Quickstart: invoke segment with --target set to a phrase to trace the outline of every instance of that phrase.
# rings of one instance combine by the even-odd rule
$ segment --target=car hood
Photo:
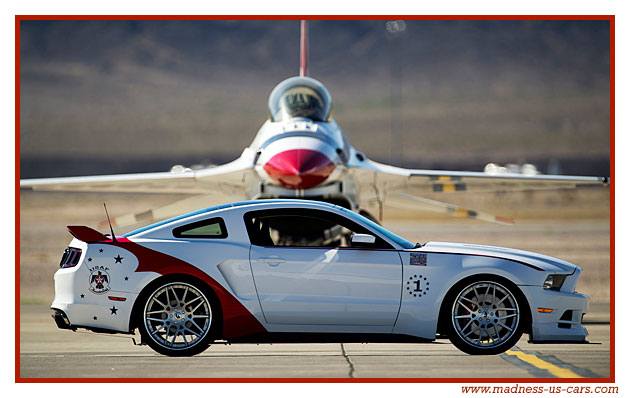
[[[478,255],[505,259],[524,263],[548,272],[572,274],[578,267],[572,263],[553,257],[537,253],[522,250],[491,246],[470,244],[443,242],[429,242],[415,250],[417,251],[431,253],[446,253],[472,255]]]

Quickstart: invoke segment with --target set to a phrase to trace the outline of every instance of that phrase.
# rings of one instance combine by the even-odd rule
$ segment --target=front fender
[[[479,276],[487,275],[501,278],[517,286],[542,286],[548,272],[537,270],[515,261],[500,258],[465,254],[443,253],[426,253],[426,265],[412,265],[409,252],[400,252],[403,259],[403,294],[401,300],[401,309],[396,323],[393,332],[412,335],[429,339],[435,339],[441,309],[444,301],[451,289],[463,281]],[[421,295],[413,294],[418,286],[422,289]],[[527,308],[527,313],[531,316],[531,309]],[[416,284],[418,279],[422,279],[420,285]]]

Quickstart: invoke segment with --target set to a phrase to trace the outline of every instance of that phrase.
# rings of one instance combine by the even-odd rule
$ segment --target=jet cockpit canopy
[[[323,84],[315,79],[308,77],[293,77],[283,81],[276,86],[272,91],[269,98],[268,105],[271,116],[271,120],[275,122],[288,120],[292,118],[299,117],[307,118],[317,122],[327,122],[330,120],[332,111],[332,100],[328,91]]]

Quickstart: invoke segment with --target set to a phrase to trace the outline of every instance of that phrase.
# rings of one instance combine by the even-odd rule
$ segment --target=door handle
[[[272,257],[263,258],[259,258],[258,261],[259,262],[267,263],[268,265],[272,266],[276,266],[282,263],[286,262],[287,261],[276,256],[270,256]]]

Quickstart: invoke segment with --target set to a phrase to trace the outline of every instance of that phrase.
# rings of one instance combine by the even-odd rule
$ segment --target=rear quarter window
[[[225,224],[222,218],[217,217],[211,219],[199,221],[181,226],[173,229],[173,236],[177,238],[186,238],[209,239],[223,239],[228,236]]]

